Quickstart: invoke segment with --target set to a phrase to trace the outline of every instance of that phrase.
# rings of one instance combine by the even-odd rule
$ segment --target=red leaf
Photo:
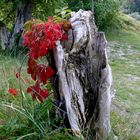
[[[45,101],[43,100],[46,99],[48,95],[48,91],[40,88],[39,84],[37,83],[33,86],[28,87],[27,92],[27,93],[31,93],[33,101],[34,100],[35,100],[37,97],[40,102],[41,102]]]
[[[40,81],[41,82],[44,84],[46,84],[46,82],[54,73],[53,69],[50,67],[46,67],[46,65],[40,64],[38,65],[37,66],[36,71]]]
[[[16,73],[16,77],[18,80],[19,76],[19,73]]]
[[[17,91],[16,89],[10,88],[8,89],[8,93],[14,95],[12,96],[16,96],[18,92]]]
[[[30,74],[31,74],[32,79],[35,80],[36,80],[36,70],[37,62],[33,59],[29,58],[28,63],[27,73]]]

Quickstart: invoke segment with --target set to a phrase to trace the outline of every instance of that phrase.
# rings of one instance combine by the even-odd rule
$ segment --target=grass
[[[68,130],[64,130],[59,122],[63,122],[64,121],[60,118],[56,118],[54,112],[55,107],[51,96],[45,101],[41,104],[37,101],[32,102],[31,95],[30,95],[26,93],[26,90],[29,85],[33,83],[33,82],[29,76],[26,72],[26,58],[24,64],[23,61],[24,56],[21,56],[14,58],[8,55],[5,55],[1,54],[0,57],[0,139],[16,140],[20,140],[22,139],[26,140],[31,139],[38,140],[36,139],[53,140],[73,140],[76,138],[69,134]],[[16,78],[16,74],[19,70],[21,66],[22,62],[23,64],[21,74],[21,80],[20,84],[22,92],[19,89],[19,79]],[[18,93],[16,97],[8,93],[8,88],[12,88],[17,89]],[[46,85],[49,86],[50,84]]]
[[[139,40],[140,34],[140,21],[138,21],[135,19],[127,15],[123,14],[120,14],[118,15],[119,21],[115,23],[118,24],[120,28],[119,29],[111,28],[108,30],[104,32],[106,32],[106,36],[108,40],[121,42],[123,45],[122,44],[123,49],[127,49],[126,45],[132,45],[133,47],[132,49],[140,50],[139,43],[140,45],[140,38]],[[116,26],[115,24],[114,26]]]
[[[127,140],[139,140],[140,138],[140,86],[139,88],[140,82],[140,29],[140,22],[136,21],[132,18],[128,16],[123,15],[125,20],[126,21],[130,23],[131,24],[129,24],[125,22],[124,24],[125,28],[124,27],[118,30],[114,30],[106,31],[106,37],[108,41],[108,47],[111,51],[110,63],[112,70],[114,83],[113,81],[113,86],[116,91],[116,96],[112,104],[111,120],[112,130],[115,135],[120,139]]]

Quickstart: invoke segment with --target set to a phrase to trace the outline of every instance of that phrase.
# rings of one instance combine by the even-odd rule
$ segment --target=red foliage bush
[[[27,73],[31,75],[32,79],[37,83],[33,86],[31,86],[27,89],[27,93],[31,93],[32,97],[33,100],[37,98],[41,103],[47,97],[48,93],[49,92],[45,89],[41,89],[41,84],[45,85],[47,80],[55,73],[53,69],[45,64],[39,64],[37,60],[38,58],[42,58],[43,57],[47,54],[49,54],[50,50],[52,50],[55,46],[56,48],[56,42],[57,40],[61,40],[62,41],[67,39],[68,38],[67,35],[63,29],[62,24],[63,23],[55,23],[51,17],[49,17],[47,22],[43,23],[42,22],[38,24],[32,24],[31,29],[25,33],[24,37],[23,46],[23,47],[27,46],[29,50],[28,53],[28,62]]]

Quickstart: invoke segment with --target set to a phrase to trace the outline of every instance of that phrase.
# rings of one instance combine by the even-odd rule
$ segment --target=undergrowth
[[[1,54],[0,57],[0,78],[1,76],[0,83],[0,139],[19,140],[23,139],[26,140],[31,139],[38,140],[36,139],[53,140],[71,140],[75,139],[75,137],[71,135],[69,130],[65,129],[62,127],[63,121],[63,119],[55,116],[55,108],[57,108],[54,103],[52,95],[52,93],[47,100],[40,104],[38,101],[32,101],[30,95],[26,93],[26,88],[33,82],[30,77],[26,74],[26,60],[25,58],[23,63],[23,61],[24,55],[14,58],[6,54]],[[18,91],[17,96],[14,96],[8,92],[9,87],[16,89]],[[16,78],[16,74],[19,70],[21,66],[22,63],[21,79],[20,80]],[[47,84],[48,88],[51,94],[53,91],[50,84]]]

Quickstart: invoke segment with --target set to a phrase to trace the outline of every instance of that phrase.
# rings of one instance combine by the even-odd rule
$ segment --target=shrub
[[[96,2],[95,2],[94,6],[95,14],[95,20],[96,24],[99,28],[100,29],[104,29],[108,27],[113,24],[114,19],[117,17],[117,14],[119,10],[119,3],[117,1],[111,0],[100,0]]]
[[[93,3],[88,2],[90,1],[84,0],[81,1],[77,0],[70,0],[72,1],[67,0],[67,2],[69,6],[69,8],[73,11],[78,11],[80,9],[89,10],[94,9],[95,15],[94,13],[96,25],[98,26],[98,28],[102,30],[108,27],[112,24],[112,20],[113,21],[115,17],[116,19],[116,14],[118,13],[119,9],[119,4],[118,0],[93,0],[95,1]]]

